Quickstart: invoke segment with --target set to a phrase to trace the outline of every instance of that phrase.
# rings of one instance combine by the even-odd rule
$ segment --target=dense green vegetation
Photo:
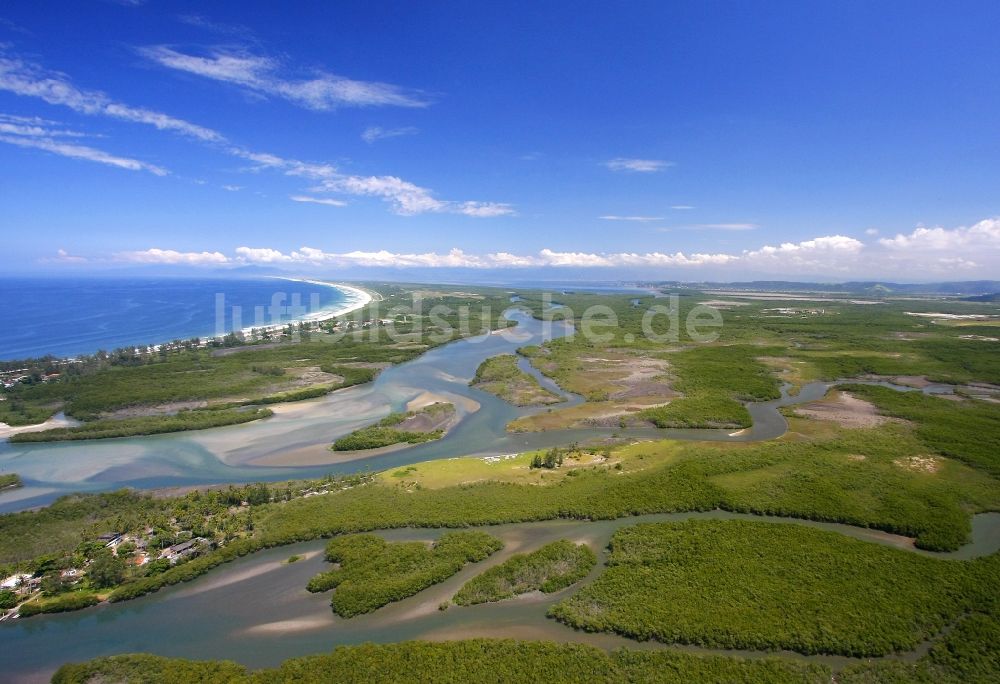
[[[8,474],[0,474],[0,490],[8,488],[14,488],[21,487],[23,483],[18,475],[14,473]]]
[[[713,394],[746,401],[764,401],[780,398],[779,382],[765,365],[759,362],[756,358],[784,351],[780,348],[743,345],[726,345],[695,348],[668,355],[672,371],[677,377],[673,387],[691,398]]]
[[[477,388],[495,395],[508,402],[518,406],[535,406],[563,402],[561,397],[542,387],[536,378],[520,369],[516,354],[502,354],[484,360],[477,369],[471,385]]]
[[[27,602],[20,607],[18,611],[21,617],[28,617],[39,614],[69,612],[95,605],[101,601],[94,593],[87,591],[74,591],[49,600]]]
[[[10,437],[10,442],[37,442],[100,439],[148,435],[189,430],[194,430],[240,424],[269,417],[274,413],[269,409],[261,408],[252,410],[223,409],[215,410],[188,410],[179,412],[173,415],[149,416],[121,419],[105,419],[84,423],[75,427],[56,428],[34,432],[23,432]]]
[[[453,601],[460,605],[467,605],[504,600],[527,592],[539,590],[545,593],[551,593],[567,587],[584,578],[596,563],[596,554],[585,544],[575,544],[567,540],[558,540],[528,554],[515,554],[501,564],[490,569],[467,582],[454,596]]]
[[[841,684],[963,684],[971,682],[981,682],[986,683],[1000,681],[1000,606],[994,601],[993,606],[984,612],[974,612],[960,620],[956,627],[935,643],[927,654],[915,663],[910,663],[888,660],[850,666],[837,675]]]
[[[581,468],[547,486],[489,482],[432,489],[373,483],[362,477],[324,497],[293,498],[283,488],[196,493],[175,499],[154,499],[128,492],[68,497],[38,511],[0,516],[0,562],[26,561],[47,553],[71,553],[82,541],[111,530],[125,531],[149,525],[168,531],[170,519],[181,520],[183,528],[224,541],[223,547],[157,574],[130,578],[112,593],[111,600],[125,600],[198,576],[220,564],[264,548],[326,536],[405,526],[450,527],[559,518],[604,519],[635,514],[715,509],[783,515],[872,527],[916,537],[919,547],[952,550],[968,540],[970,512],[1000,509],[1000,492],[994,479],[953,461],[943,460],[935,473],[914,472],[897,464],[900,458],[928,450],[905,426],[884,426],[876,430],[845,430],[834,438],[759,444],[721,452],[710,445],[663,443],[671,457],[661,461],[657,443],[619,448],[638,469]],[[226,511],[230,502],[251,501],[251,507]]]
[[[638,414],[639,418],[650,421],[660,428],[749,428],[752,424],[750,414],[742,403],[729,398],[710,395],[700,395],[672,400],[669,404],[645,410]]]
[[[610,653],[593,647],[576,644],[478,639],[437,643],[411,642],[337,647],[332,653],[291,659],[277,668],[251,672],[234,663],[223,661],[198,662],[147,655],[129,655],[100,658],[85,663],[65,665],[54,675],[53,684],[95,684],[99,682],[125,682],[132,684],[159,682],[231,682],[238,684],[292,683],[333,681],[359,684],[431,681],[452,684],[499,682],[518,684],[589,682],[661,682],[665,684],[689,684],[693,682],[725,682],[729,684],[828,684],[831,672],[826,666],[791,662],[775,658],[749,660],[665,651],[642,651],[622,650]]]
[[[932,477],[897,466],[896,459],[927,450],[901,427],[888,426],[880,429],[846,431],[835,439],[761,444],[730,451],[721,458],[717,449],[697,444],[684,445],[670,462],[635,473],[615,474],[605,469],[577,470],[578,474],[547,487],[488,482],[430,490],[408,490],[379,485],[338,493],[329,501],[296,500],[273,510],[258,521],[264,536],[297,541],[333,534],[403,526],[458,526],[557,518],[611,518],[637,514],[721,508],[742,512],[782,515],[873,527],[917,538],[917,545],[934,550],[953,550],[969,539],[969,510],[994,510],[1000,507],[1000,493],[994,479],[948,461]],[[629,448],[632,454],[655,453],[655,447],[640,444]]]
[[[411,419],[425,416],[433,422],[445,421],[454,414],[454,406],[446,403],[435,403],[417,411],[395,412],[373,425],[356,430],[336,440],[331,447],[334,451],[352,451],[373,449],[400,444],[416,444],[439,439],[446,433],[440,428],[426,430],[418,429],[405,429],[405,424],[415,422]]]
[[[501,548],[503,544],[500,540],[482,532],[448,532],[429,546],[422,542],[388,542],[376,535],[366,534],[338,537],[329,542],[326,549],[326,560],[339,565],[336,569],[319,574],[310,580],[307,589],[313,593],[335,589],[331,602],[334,612],[343,617],[350,617],[375,610],[387,604],[413,595],[434,584],[440,583],[460,570],[465,564],[482,560]]]
[[[787,649],[807,653],[832,653],[856,656],[874,656],[913,649],[922,641],[934,636],[962,614],[994,599],[996,582],[1000,580],[1000,555],[968,563],[932,559],[802,526],[744,521],[690,521],[639,525],[618,531],[613,538],[607,570],[593,583],[551,609],[549,614],[575,627],[595,631],[613,631],[639,639],[653,639],[722,648]]]
[[[939,453],[961,460],[1000,478],[1000,404],[969,400],[962,402],[957,402],[926,395],[920,392],[900,392],[886,387],[866,385],[848,385],[841,388],[871,401],[877,405],[882,413],[912,421],[917,425],[916,434],[929,446]]]

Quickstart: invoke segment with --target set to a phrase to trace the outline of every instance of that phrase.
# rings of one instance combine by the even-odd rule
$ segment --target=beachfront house
[[[166,548],[161,553],[159,559],[166,559],[173,563],[177,562],[184,557],[194,555],[200,549],[201,545],[207,543],[206,539],[198,537]]]

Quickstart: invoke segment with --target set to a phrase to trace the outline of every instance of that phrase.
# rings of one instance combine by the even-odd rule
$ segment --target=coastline
[[[271,278],[332,288],[347,294],[348,300],[337,307],[310,313],[298,319],[279,324],[260,327],[248,327],[241,330],[244,335],[265,331],[275,331],[284,329],[287,325],[297,323],[318,323],[349,314],[362,309],[375,299],[373,294],[363,289],[350,285],[325,281],[281,276],[268,276]],[[59,414],[41,423],[21,426],[11,426],[0,421],[0,442],[13,435],[23,432],[35,432],[60,427],[73,427],[80,423]],[[219,336],[202,336],[197,338],[202,345],[207,345]],[[152,345],[153,349],[159,349],[165,342]]]
[[[363,308],[375,299],[372,294],[365,290],[351,285],[326,281],[282,276],[267,276],[275,279],[303,283],[332,288],[353,295],[356,299],[345,302],[340,308],[330,309],[324,309],[284,323],[264,326],[254,326],[244,327],[240,332],[245,335],[258,331],[275,331],[283,329],[289,324],[302,323],[317,323],[329,320],[333,318],[347,315]],[[208,340],[215,339],[216,336],[205,338],[200,338],[203,342]]]

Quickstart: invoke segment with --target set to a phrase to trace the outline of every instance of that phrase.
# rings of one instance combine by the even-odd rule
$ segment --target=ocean
[[[223,334],[234,330],[306,319],[343,310],[357,302],[360,293],[318,283],[271,278],[237,279],[181,278],[94,277],[90,278],[0,278],[0,361],[50,355],[67,357],[124,347]],[[298,311],[288,305],[297,304],[302,308]]]

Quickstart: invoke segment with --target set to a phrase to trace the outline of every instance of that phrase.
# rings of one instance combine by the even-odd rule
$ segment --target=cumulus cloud
[[[414,127],[403,127],[386,129],[378,126],[371,126],[362,131],[361,138],[366,142],[371,144],[378,140],[404,136],[413,135],[417,133],[418,129]]]
[[[991,218],[980,221],[969,227],[959,227],[952,229],[937,227],[929,228],[921,226],[908,234],[898,234],[894,237],[880,239],[879,243],[890,250],[899,251],[913,250],[918,251],[960,250],[972,248],[1000,248],[1000,218]]]
[[[629,158],[616,158],[603,163],[607,168],[616,172],[633,172],[646,173],[657,172],[674,165],[672,162],[660,160]]]
[[[988,277],[994,275],[1000,267],[1000,218],[994,217],[982,220],[970,226],[961,226],[953,228],[919,226],[909,233],[900,233],[890,238],[880,238],[878,242],[884,261],[894,270],[901,272],[924,272],[937,275],[946,275],[954,271],[967,272],[978,270]]]
[[[210,265],[220,265],[229,263],[230,259],[220,252],[183,252],[153,248],[147,250],[124,252],[115,255],[118,260],[136,263],[155,264],[191,265],[197,266]]]
[[[164,67],[214,80],[242,86],[258,94],[281,97],[305,108],[317,110],[328,110],[343,106],[379,106],[424,107],[430,103],[419,93],[387,83],[355,80],[319,71],[311,78],[300,80],[284,78],[279,75],[281,64],[275,58],[216,47],[206,56],[183,53],[164,45],[139,48],[140,54]]]

